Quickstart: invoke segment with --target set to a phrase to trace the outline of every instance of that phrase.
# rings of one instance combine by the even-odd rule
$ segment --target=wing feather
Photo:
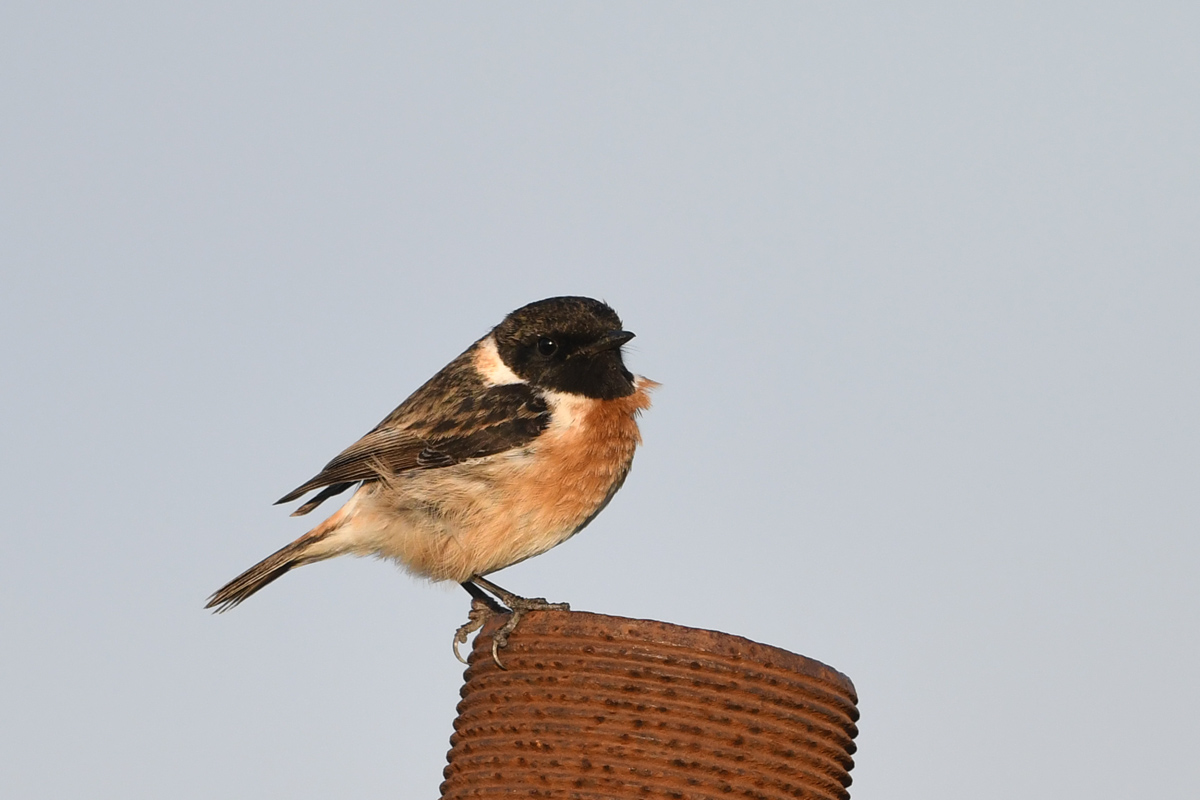
[[[280,499],[277,504],[290,502],[315,489],[328,487],[298,509],[296,514],[307,513],[325,500],[361,481],[368,482],[380,479],[382,471],[397,474],[416,469],[436,469],[524,446],[536,439],[549,423],[549,410],[541,394],[526,384],[506,384],[487,388],[459,380],[440,388],[433,380],[407,400],[375,428],[329,462],[321,472]],[[430,397],[438,388],[446,390],[438,397]]]

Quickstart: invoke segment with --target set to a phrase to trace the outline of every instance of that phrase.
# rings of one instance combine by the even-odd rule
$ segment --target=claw
[[[514,632],[524,615],[530,611],[554,610],[565,611],[571,610],[568,603],[549,603],[543,598],[521,598],[517,596],[510,596],[502,598],[511,611],[510,617],[501,628],[496,631],[492,638],[492,654],[493,660],[500,669],[508,670],[498,657],[499,650],[507,646],[510,635]]]
[[[454,636],[452,647],[455,656],[462,664],[468,664],[467,660],[462,657],[459,651],[459,645],[466,643],[470,634],[482,628],[490,616],[497,612],[485,601],[473,598],[468,616],[468,621],[459,627]]]
[[[503,665],[499,658],[498,651],[500,644],[500,640],[498,636],[493,636],[492,647],[492,657],[495,664],[501,669],[507,671],[507,667]],[[507,643],[505,640],[505,647]]]
[[[520,609],[514,609],[511,614],[508,621],[492,636],[492,654],[493,660],[500,669],[507,670],[507,667],[499,660],[498,650],[507,646],[509,634],[513,632],[519,623],[525,612]]]

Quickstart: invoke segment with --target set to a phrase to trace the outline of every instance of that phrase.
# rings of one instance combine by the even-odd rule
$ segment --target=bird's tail
[[[295,541],[270,555],[229,582],[210,597],[205,607],[214,609],[217,614],[229,610],[295,567],[329,558],[344,552],[344,548],[334,546],[331,536],[346,521],[348,508],[344,506],[341,510]]]

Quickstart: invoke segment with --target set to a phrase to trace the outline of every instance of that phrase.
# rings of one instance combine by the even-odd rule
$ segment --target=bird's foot
[[[468,616],[468,621],[459,627],[455,633],[452,645],[455,657],[464,664],[469,663],[461,656],[458,645],[466,643],[470,634],[482,628],[490,617],[498,613],[503,613],[504,609],[499,609],[494,602],[473,598]]]
[[[499,650],[507,646],[509,636],[514,632],[524,615],[530,611],[542,611],[546,610],[561,611],[570,611],[569,603],[550,603],[544,598],[523,598],[504,591],[503,595],[498,595],[502,601],[511,611],[509,619],[492,637],[492,653],[493,661],[502,669],[507,669],[499,659]]]
[[[507,646],[509,637],[515,630],[523,616],[530,611],[552,610],[557,611],[570,611],[568,603],[550,603],[544,598],[525,598],[514,594],[478,575],[461,584],[473,597],[469,620],[457,630],[454,639],[454,652],[461,662],[466,663],[459,653],[458,645],[466,642],[471,633],[480,629],[493,614],[509,613],[510,617],[492,637],[492,654],[494,662],[502,669],[506,669],[499,657],[499,650]],[[500,600],[503,606],[493,600],[491,594]]]

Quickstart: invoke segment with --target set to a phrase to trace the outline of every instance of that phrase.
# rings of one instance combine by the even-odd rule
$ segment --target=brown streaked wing
[[[277,504],[291,501],[314,489],[331,487],[301,507],[305,514],[322,501],[356,482],[377,480],[381,469],[396,473],[414,469],[435,469],[523,446],[534,440],[549,424],[549,411],[543,397],[526,384],[507,384],[489,388],[456,402],[442,404],[436,408],[437,413],[401,428],[388,423],[399,415],[395,412],[376,428],[337,456],[316,476],[280,499]]]
[[[329,462],[320,473],[280,499],[276,504],[289,502],[316,488],[343,483],[349,484],[378,477],[379,467],[386,467],[397,473],[417,466],[417,458],[426,443],[409,432],[392,428],[384,428],[371,431]]]

